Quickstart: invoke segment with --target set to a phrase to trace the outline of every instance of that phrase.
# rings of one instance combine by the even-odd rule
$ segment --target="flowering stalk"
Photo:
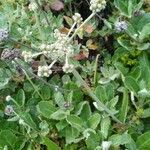
[[[53,65],[58,61],[56,60],[55,60],[47,67],[50,69],[51,69]]]
[[[112,112],[110,112],[112,111],[108,109],[97,97],[92,91],[90,88],[82,78],[78,72],[74,69],[73,72],[73,74],[76,78],[82,85],[83,87],[84,85],[84,87],[91,98],[96,101],[96,103],[104,109],[112,118],[112,119],[118,123],[121,123],[122,125],[122,122],[116,118]]]
[[[70,37],[68,42],[70,42],[81,28],[88,22],[89,22],[90,19],[94,17],[96,13],[94,11],[81,25],[77,28],[71,37]]]
[[[96,86],[97,82],[97,71],[98,65],[98,61],[100,54],[98,54],[96,58],[95,65],[94,78],[94,86]]]
[[[68,38],[70,34],[73,30],[76,24],[76,22],[74,22],[67,35]]]
[[[39,92],[37,88],[33,83],[25,70],[23,70],[23,71],[27,78],[30,83],[34,89],[40,97],[43,101],[44,99],[40,93]]]

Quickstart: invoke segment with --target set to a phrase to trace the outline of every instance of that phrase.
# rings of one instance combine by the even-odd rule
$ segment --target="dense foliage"
[[[4,0],[0,2],[0,52],[1,56],[0,63],[0,150],[101,150],[150,150],[150,44],[150,14],[149,12],[150,0],[62,0]]]

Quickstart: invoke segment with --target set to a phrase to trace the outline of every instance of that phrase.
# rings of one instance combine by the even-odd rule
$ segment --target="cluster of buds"
[[[23,51],[22,54],[22,56],[26,62],[28,62],[32,61],[32,53],[30,51],[26,52],[28,51]]]
[[[7,48],[3,50],[1,55],[1,59],[4,60],[14,60],[16,58],[21,58],[21,54],[20,49],[14,49],[16,48],[12,49],[9,49]]]
[[[8,38],[9,34],[9,33],[8,29],[4,28],[6,29],[0,29],[0,41],[6,40]]]
[[[66,55],[66,60],[64,66],[62,68],[65,73],[69,73],[73,72],[74,66],[75,65],[69,64],[67,56]]]
[[[124,21],[117,21],[115,24],[115,28],[117,32],[123,32],[123,31],[127,30],[128,26],[128,24]]]
[[[74,22],[78,23],[82,22],[83,19],[82,18],[80,14],[79,13],[75,13],[72,17],[74,21]]]
[[[48,67],[50,66],[39,66],[38,69],[38,76],[41,77],[49,77],[50,74],[52,74],[52,70]]]
[[[105,9],[106,5],[106,1],[104,0],[91,0],[90,3],[90,10],[94,13],[99,12],[104,9]]]
[[[69,42],[68,44],[68,39],[67,35],[60,33],[59,30],[56,29],[54,32],[54,37],[56,40],[55,42],[49,45],[48,43],[48,45],[44,44],[41,45],[40,48],[43,52],[43,54],[47,57],[52,59],[53,60],[57,60],[61,61],[64,57],[65,59],[65,55],[70,56],[72,56],[74,51],[72,46]]]
[[[34,11],[38,9],[38,5],[34,2],[31,2],[28,7],[28,8],[30,11]]]

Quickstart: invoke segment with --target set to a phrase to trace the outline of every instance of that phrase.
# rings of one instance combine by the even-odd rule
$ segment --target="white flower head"
[[[32,59],[32,53],[31,52],[23,51],[22,54],[23,57],[26,62],[30,62]]]
[[[21,125],[25,125],[25,123],[23,119],[19,119],[19,124]]]
[[[74,21],[74,22],[79,23],[83,20],[80,14],[79,13],[75,13],[72,17]]]
[[[41,44],[40,47],[41,50],[45,50],[47,45],[45,44]]]
[[[38,76],[41,77],[49,77],[50,74],[52,74],[52,70],[48,67],[50,66],[45,66],[47,65],[43,66],[39,66],[38,69]]]
[[[30,11],[34,11],[38,9],[38,7],[36,3],[35,2],[31,2],[28,7]]]
[[[69,73],[73,72],[74,66],[74,65],[66,63],[65,64],[62,68],[64,72]]]
[[[12,98],[9,94],[7,97],[6,95],[6,101],[8,102],[12,100]]]
[[[110,147],[112,143],[111,141],[102,141],[102,150],[109,150]]]
[[[66,54],[66,60],[64,66],[62,68],[65,73],[69,73],[73,72],[74,66],[75,65],[69,64],[68,60],[68,56]]]
[[[90,10],[95,13],[98,12],[99,12],[104,9],[105,9],[106,5],[106,1],[104,0],[91,0],[90,3]]]

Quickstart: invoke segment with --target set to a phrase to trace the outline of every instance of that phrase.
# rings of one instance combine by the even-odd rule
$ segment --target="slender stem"
[[[25,72],[24,73],[26,76],[28,80],[34,89],[40,97],[43,101],[44,99],[40,93],[39,92],[36,86],[35,86],[30,78],[27,73],[24,69],[21,69]]]
[[[56,60],[55,60],[49,65],[49,69],[58,61]]]
[[[78,72],[74,69],[73,74],[76,78],[84,87],[91,98],[96,101],[96,103],[106,111],[113,119],[115,121],[118,123],[121,123],[122,125],[122,122],[116,118],[112,112],[110,112],[112,111],[108,109],[97,97],[92,91],[90,88],[82,78]]]
[[[94,17],[95,13],[92,13],[82,24],[78,27],[70,38],[69,41],[70,42],[81,28],[92,18]]]
[[[131,91],[131,101],[133,105],[134,105],[136,109],[138,108],[135,102],[134,94],[135,93]]]
[[[98,59],[100,55],[99,53],[96,58],[95,65],[94,78],[94,86],[96,86],[97,82],[97,73],[98,63]]]
[[[39,52],[39,53],[32,54],[32,58],[36,57],[42,54],[43,54],[43,52]]]
[[[73,30],[76,24],[76,22],[74,22],[67,35],[68,38],[70,34]]]

